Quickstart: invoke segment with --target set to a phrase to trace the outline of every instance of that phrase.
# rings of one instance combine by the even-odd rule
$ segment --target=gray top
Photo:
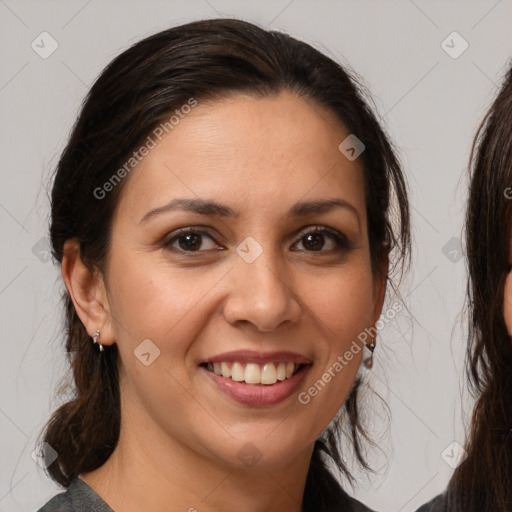
[[[94,490],[80,478],[76,478],[70,484],[66,491],[58,494],[52,498],[41,508],[36,512],[114,512]],[[347,497],[351,505],[351,512],[374,512],[356,500]]]
[[[52,498],[41,508],[36,512],[114,512],[94,490],[89,485],[79,478],[75,478],[70,484],[66,491],[58,494]]]

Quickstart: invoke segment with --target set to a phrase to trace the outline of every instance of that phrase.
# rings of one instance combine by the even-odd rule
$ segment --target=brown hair
[[[393,148],[353,78],[339,65],[307,44],[282,33],[266,30],[247,22],[230,19],[216,19],[195,22],[169,29],[140,41],[114,59],[101,74],[89,92],[57,167],[52,193],[51,239],[54,258],[61,264],[64,244],[69,238],[78,240],[82,257],[87,265],[102,272],[109,245],[112,216],[126,179],[120,183],[104,198],[94,202],[94,190],[106,182],[157,125],[192,97],[196,99],[214,99],[232,91],[270,96],[286,89],[325,108],[364,143],[365,149],[361,156],[364,168],[369,239],[373,270],[378,273],[378,265],[391,249],[401,263],[408,259],[410,242],[408,203],[404,178]],[[48,467],[49,476],[65,487],[81,473],[95,470],[106,461],[116,446],[120,427],[120,410],[117,365],[117,346],[108,346],[100,355],[74,310],[69,294],[65,292],[67,331],[67,349],[75,383],[75,396],[56,411],[47,426],[43,439],[58,452],[58,459]],[[357,403],[359,378],[344,405],[342,419],[316,442],[307,480],[304,501],[305,510],[336,510],[345,494],[327,467],[323,457],[329,456],[350,479],[350,472],[339,451],[337,433],[345,432],[350,439],[358,462],[368,468],[362,452],[362,439],[367,437],[360,420]],[[395,198],[397,227],[391,226],[391,207]]]
[[[505,281],[510,270],[510,241],[512,234],[512,93],[512,67],[498,95],[481,124],[474,140],[471,157],[471,177],[466,217],[466,240],[469,277],[467,292],[469,319],[469,340],[467,352],[467,371],[471,389],[477,398],[472,417],[471,429],[466,448],[468,456],[455,471],[447,491],[447,510],[459,512],[504,512],[512,510],[512,341],[505,324],[503,306]]]

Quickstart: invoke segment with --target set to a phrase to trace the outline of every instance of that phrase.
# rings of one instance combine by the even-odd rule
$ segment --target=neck
[[[252,467],[230,465],[212,457],[208,457],[168,436],[153,423],[141,425],[137,419],[142,415],[131,415],[121,420],[122,426],[118,443],[110,458],[100,468],[80,476],[112,509],[122,512],[137,512],[142,509],[155,511],[208,512],[242,509],[247,512],[275,512],[279,511],[300,512],[302,508],[302,499],[313,446],[309,447],[293,459],[285,462],[281,466],[259,467],[257,463]]]

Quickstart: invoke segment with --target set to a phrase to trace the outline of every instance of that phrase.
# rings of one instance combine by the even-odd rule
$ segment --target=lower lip
[[[234,381],[232,379],[221,376],[202,367],[200,367],[221,391],[236,401],[247,406],[260,407],[275,405],[282,402],[291,396],[297,388],[309,370],[311,365],[304,365],[300,370],[291,377],[272,385],[250,384]]]

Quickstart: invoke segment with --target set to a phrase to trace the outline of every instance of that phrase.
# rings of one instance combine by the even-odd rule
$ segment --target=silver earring
[[[364,360],[363,364],[367,369],[371,369],[373,366],[373,353],[375,349],[376,345],[376,341],[377,340],[373,339],[370,344],[367,344],[366,347],[370,352],[370,356]]]
[[[99,337],[100,335],[100,331],[98,330],[97,329],[94,333],[92,338],[94,343],[99,345],[99,349],[100,351],[104,351],[104,348],[102,344],[98,342]]]

